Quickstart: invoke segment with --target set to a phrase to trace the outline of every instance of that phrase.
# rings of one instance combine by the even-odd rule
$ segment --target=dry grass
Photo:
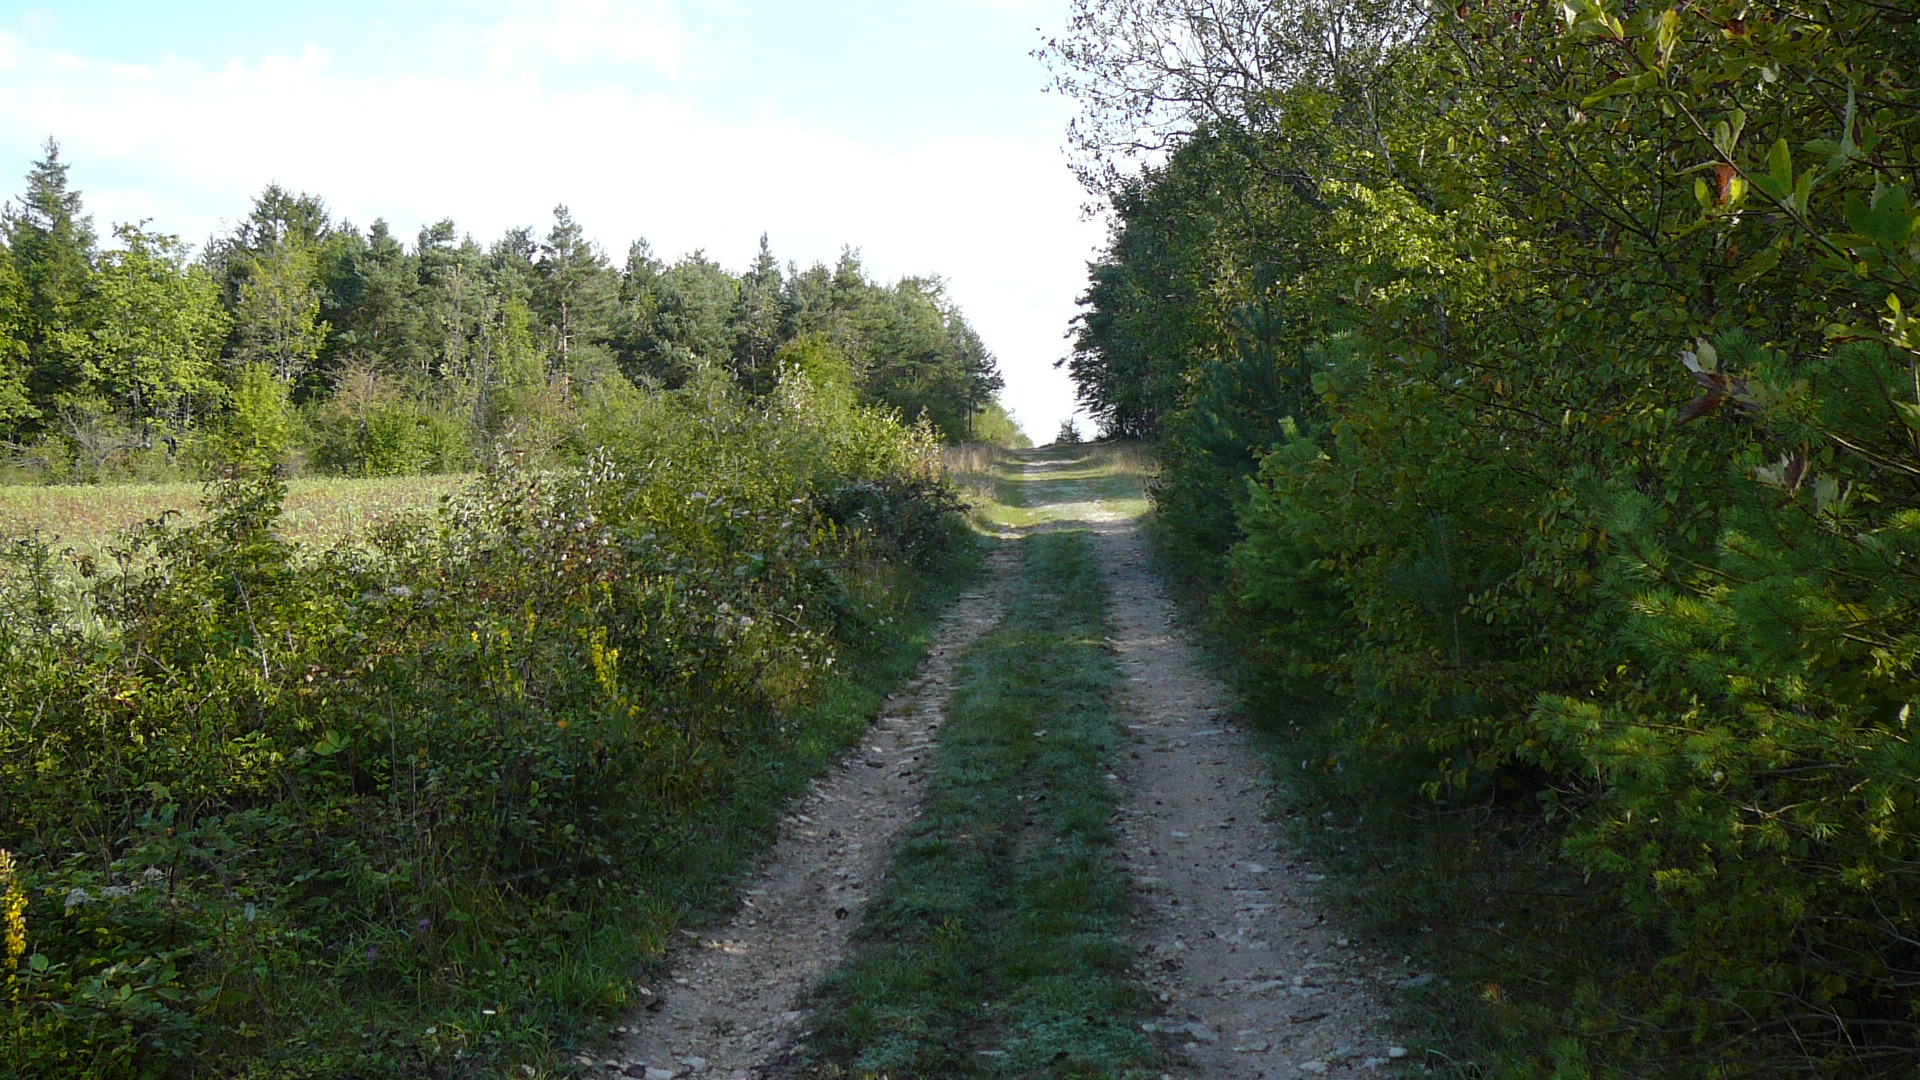
[[[190,520],[200,515],[204,484],[181,482],[90,486],[81,485],[0,487],[0,537],[36,536],[54,548],[70,548],[77,554],[101,557],[127,528],[172,512]],[[319,478],[290,480],[279,532],[288,540],[317,545],[355,540],[380,523],[403,513],[433,510],[442,496],[456,492],[469,478],[457,475],[365,479],[351,478]]]
[[[999,485],[1005,465],[1016,460],[1013,452],[999,445],[984,443],[966,443],[943,448],[941,452],[941,464],[947,475],[969,504],[974,506],[1001,501]]]
[[[1106,471],[1112,474],[1138,477],[1150,479],[1159,474],[1159,462],[1144,443],[1130,441],[1099,444],[1088,448],[1104,456]]]

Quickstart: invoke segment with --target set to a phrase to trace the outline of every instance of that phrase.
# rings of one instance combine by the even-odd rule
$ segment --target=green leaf
[[[1655,42],[1660,64],[1663,68],[1668,63],[1679,36],[1679,12],[1674,9],[1669,9],[1661,14],[1656,30]]]
[[[1714,123],[1712,135],[1712,143],[1724,160],[1732,161],[1742,136],[1748,115],[1743,110],[1735,109],[1728,114],[1728,119]]]
[[[1772,149],[1769,159],[1769,176],[1772,184],[1768,193],[1782,198],[1793,189],[1794,182],[1792,152],[1786,138],[1777,139]]]
[[[1658,76],[1656,72],[1645,72],[1618,79],[1601,90],[1582,99],[1582,107],[1586,108],[1618,95],[1638,92],[1657,84]]]
[[[1590,94],[1580,99],[1580,109],[1592,108],[1601,102],[1620,94],[1631,94],[1640,87],[1640,75],[1627,75]]]

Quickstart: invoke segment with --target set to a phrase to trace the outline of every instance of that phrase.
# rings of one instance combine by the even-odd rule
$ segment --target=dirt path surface
[[[1382,1023],[1381,999],[1393,976],[1383,961],[1352,946],[1316,896],[1317,872],[1293,852],[1267,816],[1272,790],[1263,762],[1227,717],[1228,692],[1203,667],[1156,578],[1137,526],[1127,521],[1095,524],[1096,545],[1112,604],[1113,643],[1128,687],[1125,715],[1134,744],[1121,775],[1120,845],[1135,883],[1140,961],[1167,1014],[1149,1027],[1171,1039],[1179,1066],[1171,1075],[1202,1080],[1378,1075],[1407,1053],[1391,1043]]]
[[[709,1076],[724,1080],[756,1077],[773,1053],[793,1039],[801,995],[840,962],[899,833],[915,817],[936,731],[950,696],[955,663],[968,646],[1000,619],[1019,552],[1005,544],[991,554],[980,586],[962,595],[942,621],[916,679],[893,699],[859,746],[826,775],[793,807],[757,881],[744,892],[740,910],[726,926],[697,938],[675,963],[671,980],[653,987],[654,997],[622,1025],[628,1040],[620,1059],[609,1063],[625,1075],[660,1080],[678,1076]]]

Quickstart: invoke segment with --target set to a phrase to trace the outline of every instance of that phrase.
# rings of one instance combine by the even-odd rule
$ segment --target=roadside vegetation
[[[1912,9],[1872,2],[1567,3],[1084,3],[1069,32],[1043,52],[1085,111],[1075,129],[1083,174],[1116,215],[1108,255],[1093,268],[1071,370],[1104,432],[1155,439],[1165,464],[1153,491],[1163,552],[1198,592],[1281,739],[1283,772],[1318,793],[1307,836],[1350,862],[1352,897],[1446,976],[1428,991],[1435,1066],[1459,1076],[1907,1076],[1920,1066],[1920,953],[1910,929],[1920,905],[1920,758],[1909,725],[1920,684],[1914,637],[1920,431],[1920,202],[1915,191],[1919,44]]]
[[[31,539],[13,542],[0,577],[0,848],[6,851],[0,1038],[9,1075],[25,1078],[512,1076],[600,1038],[679,926],[726,900],[730,883],[774,832],[780,805],[864,729],[884,687],[910,670],[929,612],[964,581],[977,552],[938,473],[936,434],[859,403],[849,387],[790,371],[769,393],[751,394],[716,376],[648,396],[595,437],[602,449],[579,467],[533,468],[501,460],[433,513],[399,517],[348,544],[305,543],[279,528],[286,486],[261,466],[214,485],[204,514],[143,525],[120,543],[131,556],[72,570]]]
[[[1105,591],[1084,533],[1062,530],[1018,539],[1023,557],[1016,594],[1003,622],[969,649],[939,736],[939,758],[920,817],[908,832],[857,936],[856,956],[818,991],[804,1075],[818,1077],[1149,1077],[1158,1075],[1159,1054],[1142,1032],[1139,1021],[1153,1008],[1134,976],[1128,938],[1128,883],[1114,863],[1109,818],[1115,810],[1108,766],[1121,741],[1114,709],[1118,672],[1105,646]]]
[[[637,240],[616,265],[562,206],[543,235],[522,227],[484,245],[442,220],[406,242],[387,224],[337,221],[319,197],[269,185],[235,229],[197,250],[144,224],[98,233],[52,140],[0,217],[0,687],[0,1071],[26,1078],[516,1076],[573,1061],[663,961],[674,929],[707,919],[773,832],[779,808],[862,730],[885,690],[910,671],[934,613],[966,580],[979,554],[939,463],[940,446],[962,439],[1026,444],[999,402],[997,362],[935,277],[872,280],[851,248],[833,266],[781,264],[765,244],[743,272],[696,252],[669,263]]]

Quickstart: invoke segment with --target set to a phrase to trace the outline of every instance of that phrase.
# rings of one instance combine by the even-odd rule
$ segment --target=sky
[[[512,226],[545,227],[563,203],[617,264],[638,237],[669,258],[699,250],[737,270],[746,266],[764,232],[781,260],[832,262],[850,244],[873,276],[938,275],[999,359],[1007,384],[1002,398],[1036,441],[1046,442],[1074,408],[1072,386],[1055,364],[1106,225],[1089,218],[1061,147],[1073,103],[1046,92],[1047,74],[1029,53],[1065,20],[1067,0],[342,0],[329,3],[62,1],[56,5],[0,0],[0,192],[15,194],[48,136],[58,139],[98,230],[140,219],[196,243],[233,227],[268,182],[322,196],[334,214],[362,226],[384,217],[401,237],[446,217],[485,244]]]

